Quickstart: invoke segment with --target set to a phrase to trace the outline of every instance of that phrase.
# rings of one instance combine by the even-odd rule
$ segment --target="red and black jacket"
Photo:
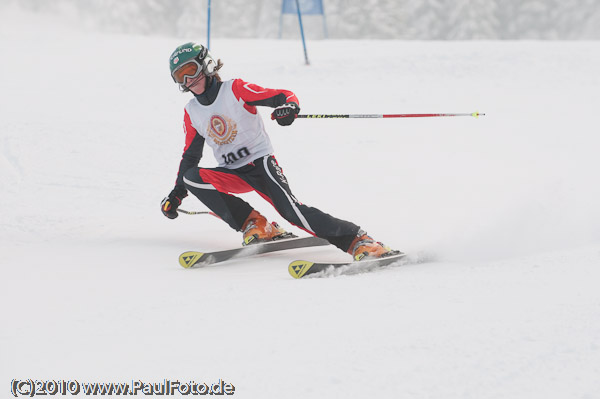
[[[233,93],[237,99],[244,101],[244,108],[249,112],[253,114],[257,113],[256,106],[264,106],[275,108],[289,102],[300,104],[295,94],[288,90],[264,88],[255,84],[248,83],[240,79],[235,79],[232,86]],[[186,171],[193,167],[197,167],[202,156],[204,145],[204,139],[196,130],[192,125],[190,118],[186,110],[184,114],[184,119],[185,145],[176,180],[176,186],[183,186],[183,176]],[[214,78],[205,92],[199,95],[195,95],[196,99],[203,105],[211,105],[215,100],[223,83]]]

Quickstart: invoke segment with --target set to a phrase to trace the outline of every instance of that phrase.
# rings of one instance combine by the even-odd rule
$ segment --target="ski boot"
[[[385,257],[395,255],[400,253],[400,251],[392,250],[380,242],[377,242],[367,234],[362,228],[358,233],[357,236],[351,244],[347,252],[352,255],[355,261],[360,261],[362,260]]]
[[[244,223],[242,228],[243,236],[243,246],[264,242],[296,237],[294,234],[287,232],[276,223],[275,222],[269,223],[265,217],[255,210],[253,210]]]

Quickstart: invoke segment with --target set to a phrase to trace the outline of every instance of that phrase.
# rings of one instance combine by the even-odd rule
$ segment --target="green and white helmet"
[[[174,50],[169,59],[169,63],[171,75],[174,81],[180,85],[184,90],[185,77],[194,77],[201,73],[208,77],[214,76],[218,70],[218,64],[213,58],[206,47],[202,45],[193,42],[189,42],[179,46]]]

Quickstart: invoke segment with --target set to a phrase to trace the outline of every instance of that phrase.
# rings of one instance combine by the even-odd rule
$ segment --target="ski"
[[[179,258],[180,265],[186,269],[208,265],[238,258],[291,249],[329,245],[329,241],[316,237],[294,237],[265,242],[227,250],[211,252],[204,252],[188,251],[181,254]]]
[[[330,271],[336,275],[336,270],[340,274],[350,270],[361,271],[369,271],[381,267],[389,265],[400,260],[406,256],[406,254],[399,252],[397,253],[383,257],[358,261],[336,263],[328,262],[322,263],[300,260],[295,261],[290,263],[288,270],[291,276],[298,279],[308,276],[316,276],[320,273],[324,276],[331,275]]]

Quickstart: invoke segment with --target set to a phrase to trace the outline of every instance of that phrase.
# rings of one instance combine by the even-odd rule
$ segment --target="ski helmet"
[[[198,65],[198,70],[195,70],[195,74],[202,73],[208,77],[214,76],[218,70],[218,65],[212,57],[207,48],[202,45],[193,42],[189,42],[179,46],[174,50],[169,59],[170,70],[173,80],[185,89],[183,78],[184,74],[179,81],[176,77],[176,72],[182,68],[186,64],[194,63]]]

